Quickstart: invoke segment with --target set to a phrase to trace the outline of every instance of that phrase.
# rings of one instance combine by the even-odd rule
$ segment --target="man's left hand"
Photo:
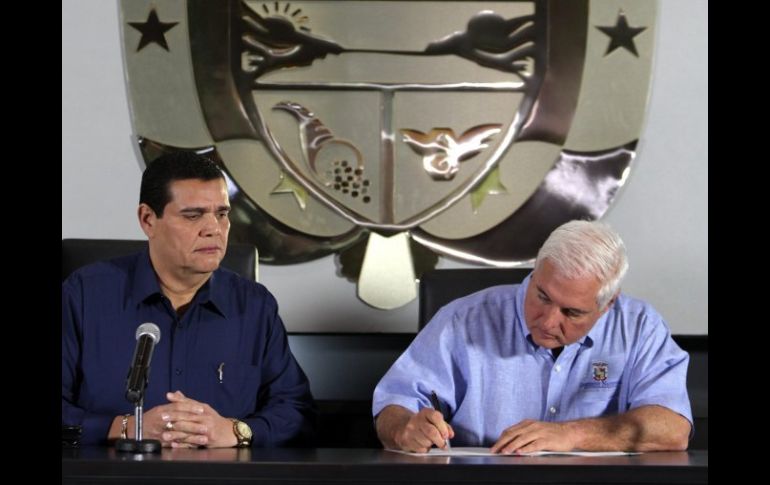
[[[172,403],[179,403],[183,402],[200,405],[203,409],[203,413],[195,415],[188,413],[177,414],[172,412],[164,416],[164,420],[173,423],[173,429],[162,432],[163,442],[170,442],[173,448],[205,446],[209,448],[223,448],[237,446],[237,439],[233,431],[233,422],[228,418],[223,417],[209,405],[187,397],[180,391],[166,393],[166,397]],[[202,428],[205,432],[201,433]]]
[[[504,430],[498,440],[491,448],[490,452],[507,454],[514,453],[522,453],[546,450],[551,451],[570,451],[574,449],[574,442],[570,428],[564,423],[558,423],[529,420],[525,420]]]

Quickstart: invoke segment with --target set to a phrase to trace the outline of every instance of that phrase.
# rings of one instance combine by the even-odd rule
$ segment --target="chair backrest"
[[[528,268],[501,269],[496,268],[475,268],[471,269],[454,269],[434,270],[424,273],[420,279],[419,288],[419,314],[418,323],[421,330],[441,307],[453,300],[491,286],[520,283],[532,270]]]
[[[62,281],[75,270],[85,265],[99,261],[106,260],[139,252],[147,246],[147,240],[119,240],[97,239],[62,239]],[[236,272],[247,279],[258,281],[258,256],[257,249],[253,244],[237,243],[229,243],[226,254],[222,262],[222,266]]]

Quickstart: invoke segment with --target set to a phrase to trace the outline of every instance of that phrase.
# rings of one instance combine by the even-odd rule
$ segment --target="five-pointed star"
[[[137,48],[137,53],[150,43],[155,43],[166,50],[170,51],[164,34],[169,30],[178,24],[178,22],[172,22],[168,23],[160,22],[155,9],[152,9],[145,22],[128,22],[129,25],[139,31],[142,35]]]
[[[480,207],[487,195],[495,195],[506,194],[507,190],[505,186],[503,186],[500,180],[499,167],[496,167],[470,194],[473,212],[475,215]]]
[[[307,194],[304,188],[293,180],[292,178],[288,177],[282,172],[280,174],[280,180],[278,184],[270,193],[270,195],[287,193],[293,195],[300,208],[304,211],[306,207]]]
[[[630,27],[626,19],[625,13],[621,10],[618,15],[615,26],[596,26],[596,28],[605,34],[610,37],[610,42],[604,56],[606,56],[621,46],[633,54],[634,56],[639,57],[633,38],[645,30],[647,27]]]

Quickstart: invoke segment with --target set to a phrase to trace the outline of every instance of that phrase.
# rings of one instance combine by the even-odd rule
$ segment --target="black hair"
[[[194,179],[205,181],[220,179],[225,180],[223,173],[213,161],[207,157],[190,151],[176,151],[162,155],[149,164],[142,176],[139,202],[147,204],[155,213],[158,218],[162,217],[165,206],[171,201],[170,185],[172,181]]]

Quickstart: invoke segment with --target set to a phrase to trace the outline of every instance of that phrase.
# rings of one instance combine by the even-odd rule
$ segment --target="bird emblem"
[[[487,147],[492,137],[501,131],[501,124],[483,124],[468,129],[461,135],[457,137],[451,128],[433,128],[428,134],[412,129],[401,129],[403,141],[411,147],[414,152],[423,156],[423,169],[435,180],[451,180],[459,170],[459,162],[467,160],[478,154]]]

